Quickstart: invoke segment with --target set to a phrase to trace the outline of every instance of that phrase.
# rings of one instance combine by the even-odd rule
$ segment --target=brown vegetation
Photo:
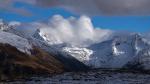
[[[31,52],[32,55],[29,55],[25,53],[23,53],[18,50],[14,47],[10,45],[6,44],[0,44],[0,79],[2,80],[7,79],[11,79],[20,78],[33,75],[42,75],[51,74],[62,73],[64,69],[64,65],[53,57],[53,56],[46,52],[38,48],[34,47],[34,48]]]

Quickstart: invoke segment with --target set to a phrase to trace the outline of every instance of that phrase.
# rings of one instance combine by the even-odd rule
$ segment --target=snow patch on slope
[[[25,53],[31,54],[30,51],[32,48],[32,44],[31,46],[27,39],[25,39],[21,37],[7,32],[1,31],[0,32],[0,43],[6,43],[11,45],[15,47],[19,50]]]
[[[66,52],[80,61],[86,64],[86,65],[90,65],[89,61],[90,59],[90,57],[93,53],[93,51],[86,48],[72,47],[65,47],[61,50],[64,52]]]

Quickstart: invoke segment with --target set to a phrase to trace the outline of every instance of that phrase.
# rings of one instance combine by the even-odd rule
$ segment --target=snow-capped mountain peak
[[[62,44],[63,42],[58,39],[57,40],[57,36],[55,39],[55,36],[51,35],[48,34],[41,29],[37,29],[33,35],[33,37],[37,39],[45,42],[49,44],[49,45],[53,45]]]
[[[97,44],[94,44],[88,47],[83,48],[77,47],[67,47],[63,48],[63,51],[67,52],[71,55],[76,58],[80,61],[84,63],[89,66],[93,66],[93,68],[121,68],[129,62],[135,59],[135,57],[139,57],[138,54],[145,49],[146,49],[150,46],[146,40],[139,34],[132,34],[123,36],[125,35],[116,36],[110,40],[105,41]]]
[[[8,30],[10,27],[8,24],[1,19],[0,20],[0,30],[5,31],[3,30]]]

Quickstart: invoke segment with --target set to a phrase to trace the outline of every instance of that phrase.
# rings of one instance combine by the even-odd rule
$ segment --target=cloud
[[[49,19],[49,21],[42,23],[44,22],[33,22],[28,24],[24,23],[23,23],[17,27],[17,30],[22,32],[24,34],[28,36],[34,35],[33,34],[37,31],[35,30],[40,29],[40,35],[46,37],[50,44],[59,44],[63,43],[70,44],[76,46],[81,46],[81,47],[90,45],[94,43],[98,43],[104,41],[113,37],[113,35],[114,31],[106,29],[97,28],[93,27],[93,25],[90,18],[86,16],[82,16],[79,18],[72,17],[66,18],[65,18],[60,15],[54,15],[53,17]]]
[[[20,2],[34,5],[35,6],[48,7],[62,7],[66,9],[75,13],[87,15],[150,15],[150,9],[149,11],[150,5],[150,0],[1,0],[0,3],[0,9],[6,9],[10,11],[19,13],[24,14],[29,14],[29,11],[23,8],[15,8],[11,6],[16,2]]]
[[[82,14],[93,15],[150,15],[150,9],[149,11],[150,6],[149,3],[150,5],[150,0],[56,0],[58,1],[54,0],[36,0],[36,4],[42,6],[58,6],[63,7],[67,9],[76,13]]]
[[[38,25],[36,26],[40,28],[40,31],[41,29],[40,35],[45,36],[48,38],[49,42],[54,43],[65,43],[74,45],[79,46],[85,46],[89,45],[93,43],[100,42],[106,40],[112,33],[112,31],[104,29],[96,28],[93,27],[92,23],[90,18],[86,16],[82,16],[79,18],[78,19],[74,17],[69,17],[71,18],[66,19],[59,15],[56,15],[52,17],[48,22],[48,24],[42,23],[34,23],[34,25]]]
[[[32,1],[28,0],[0,0],[0,10],[2,10],[14,13],[20,14],[25,16],[29,16],[32,15],[31,12],[30,12],[23,7],[14,7],[15,2],[21,2],[29,4],[34,4],[34,1],[36,4],[35,0],[30,0]]]
[[[20,22],[16,21],[13,21],[9,22],[9,25],[12,26],[20,26],[22,24]]]

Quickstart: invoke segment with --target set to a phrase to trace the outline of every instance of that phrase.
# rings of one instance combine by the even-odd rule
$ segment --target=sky
[[[24,23],[28,23],[36,21],[46,21],[53,16],[57,14],[61,15],[65,18],[68,18],[72,16],[78,18],[83,15],[89,16],[91,19],[94,26],[94,27],[105,28],[103,29],[120,30],[127,31],[142,32],[146,32],[150,30],[150,9],[149,11],[150,5],[149,7],[150,1],[148,0],[101,0],[76,0],[76,3],[75,0],[34,0],[0,0],[0,18],[5,20],[6,21],[19,21]]]

